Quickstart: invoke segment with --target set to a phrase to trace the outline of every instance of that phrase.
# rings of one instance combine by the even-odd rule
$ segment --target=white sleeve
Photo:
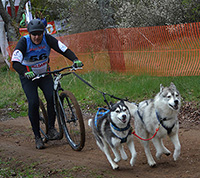
[[[21,63],[23,59],[23,55],[21,51],[17,49],[17,50],[14,51],[12,55],[11,61],[14,62],[14,61],[19,62]]]
[[[61,51],[64,52],[67,50],[67,46],[60,41],[58,41],[58,46]]]

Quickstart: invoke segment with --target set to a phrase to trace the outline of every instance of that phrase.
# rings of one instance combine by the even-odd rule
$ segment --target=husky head
[[[160,88],[159,98],[160,97],[162,97],[164,102],[168,104],[166,105],[168,105],[170,109],[174,110],[178,110],[180,109],[181,101],[181,97],[179,91],[177,90],[175,85],[171,82],[170,86],[168,87],[163,87],[161,83]]]
[[[110,118],[114,124],[115,123],[119,128],[122,127],[127,126],[127,125],[130,121],[130,113],[128,108],[124,103],[124,101],[120,101],[114,104],[111,104],[110,114]]]

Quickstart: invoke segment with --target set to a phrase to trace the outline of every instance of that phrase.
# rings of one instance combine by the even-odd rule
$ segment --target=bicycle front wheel
[[[69,143],[73,150],[78,151],[82,150],[84,146],[85,142],[85,128],[82,115],[79,104],[78,103],[74,95],[69,91],[63,91],[62,93],[61,91],[60,97],[62,104],[61,108],[60,106],[61,111],[60,111],[62,122],[64,132],[67,139]]]

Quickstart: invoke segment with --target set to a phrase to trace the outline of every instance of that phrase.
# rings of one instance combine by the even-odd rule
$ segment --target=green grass
[[[80,74],[80,76],[96,89],[91,88],[82,81],[72,74],[64,77],[61,81],[62,83],[62,87],[66,90],[70,90],[76,97],[79,103],[83,109],[91,108],[95,109],[98,107],[106,106],[103,96],[99,91],[113,95],[120,98],[127,98],[131,101],[136,102],[149,98],[153,98],[155,94],[159,92],[159,88],[161,83],[165,86],[170,85],[170,82],[174,82],[177,88],[180,92],[184,101],[195,101],[199,104],[200,96],[200,76],[169,77],[158,77],[146,75],[137,76],[128,74],[111,73],[99,72],[88,72],[90,73]],[[25,116],[27,115],[27,100],[21,86],[18,75],[16,72],[1,69],[0,74],[1,72],[0,78],[1,82],[0,93],[0,108],[9,108],[10,113],[12,117]],[[106,95],[106,99],[110,102],[110,101],[115,102],[116,100]],[[42,92],[40,90],[40,96],[42,96]]]
[[[14,72],[7,70],[6,71],[6,67],[2,68],[1,67],[0,74],[1,85],[0,90],[0,108],[5,108],[5,107],[9,108],[9,110],[12,116],[15,117],[19,116],[23,116],[27,115],[27,101],[24,93],[21,86],[18,75]]]
[[[91,84],[96,90],[93,89],[84,83],[74,76],[70,77],[66,77],[62,82],[66,89],[70,90],[73,92],[80,102],[85,104],[90,103],[100,106],[105,105],[102,94],[97,91],[98,90],[115,96],[121,98],[127,98],[131,101],[135,101],[138,102],[145,99],[154,97],[156,93],[158,93],[160,89],[160,84],[163,84],[165,86],[169,86],[172,81],[180,92],[184,101],[195,101],[199,102],[200,96],[200,76],[180,77],[159,77],[144,75],[140,76],[119,74],[115,73],[91,72],[86,74],[81,75],[81,77]],[[113,100],[108,96],[106,96],[108,101]]]

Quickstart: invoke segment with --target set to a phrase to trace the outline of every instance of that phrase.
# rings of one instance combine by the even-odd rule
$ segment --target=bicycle
[[[72,92],[65,90],[61,87],[61,83],[60,81],[62,77],[73,73],[71,72],[81,68],[75,68],[72,64],[72,66],[62,68],[58,70],[51,71],[45,72],[36,76],[33,80],[43,77],[47,74],[53,74],[54,76],[54,89],[53,93],[54,107],[56,114],[57,125],[57,129],[59,133],[59,139],[60,141],[63,137],[63,132],[65,136],[72,149],[76,151],[80,151],[83,149],[85,142],[85,128],[82,113],[79,105],[75,97]],[[39,97],[40,107],[40,130],[43,136],[43,141],[46,142],[49,140],[47,135],[48,133],[48,121],[47,112],[45,108],[45,106],[41,99]],[[63,71],[68,69],[72,69],[71,70],[65,73],[60,73]]]

